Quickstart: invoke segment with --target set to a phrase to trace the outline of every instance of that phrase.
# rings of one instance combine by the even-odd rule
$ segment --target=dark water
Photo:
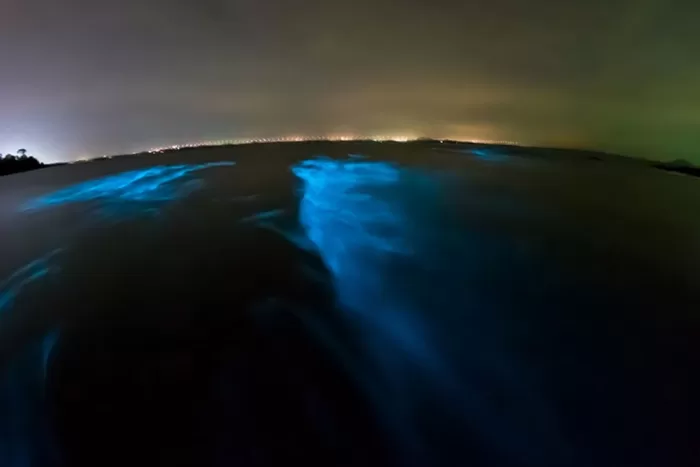
[[[593,160],[578,154],[510,153],[504,149],[406,144],[314,143],[223,148],[68,166],[10,177],[0,186],[2,250],[0,304],[0,466],[102,465],[264,465],[290,463],[335,465],[612,466],[698,466],[698,288],[700,180],[660,172],[622,159]]]

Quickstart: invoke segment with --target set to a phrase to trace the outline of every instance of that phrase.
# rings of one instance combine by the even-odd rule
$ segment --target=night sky
[[[45,162],[124,153],[160,146],[219,139],[350,134],[358,136],[393,135],[446,137],[469,140],[502,140],[533,144],[585,147],[659,159],[685,158],[700,163],[700,4],[696,0],[183,0],[0,0],[0,153],[24,147]]]

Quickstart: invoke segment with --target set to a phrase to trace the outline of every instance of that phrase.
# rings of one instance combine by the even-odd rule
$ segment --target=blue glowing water
[[[46,456],[50,456],[51,439],[46,426],[43,400],[44,384],[49,358],[59,336],[59,330],[52,330],[36,342],[29,345],[16,357],[0,376],[0,465],[11,467],[46,465]],[[219,162],[215,163],[160,166],[120,173],[76,184],[31,200],[19,208],[20,212],[32,212],[77,203],[96,202],[100,219],[121,219],[135,215],[154,215],[160,212],[158,207],[164,203],[184,197],[201,187],[203,182],[197,179],[187,178],[191,173],[213,167],[234,166],[235,162]],[[21,267],[0,284],[0,317],[10,312],[16,300],[25,289],[51,273],[59,271],[54,259],[63,249],[56,249],[48,254]]]
[[[10,467],[27,467],[61,465],[56,462],[58,453],[54,450],[54,439],[49,425],[45,399],[45,359],[57,334],[53,333],[41,342],[32,345],[27,349],[7,367],[3,368],[3,373],[0,379],[0,450],[0,465]]]
[[[39,197],[21,207],[25,213],[69,205],[108,217],[140,216],[145,222],[124,223],[114,230],[105,217],[87,216],[86,226],[107,225],[105,238],[123,250],[78,249],[81,242],[46,234],[51,246],[40,245],[42,253],[59,244],[77,255],[63,264],[68,283],[83,287],[66,287],[82,306],[82,292],[95,284],[84,267],[99,255],[133,258],[146,288],[154,288],[154,303],[175,302],[167,274],[175,274],[196,303],[199,284],[208,280],[204,270],[195,281],[187,277],[188,254],[228,261],[222,240],[238,249],[238,238],[256,237],[250,223],[283,234],[296,246],[319,257],[283,249],[285,242],[247,251],[266,272],[286,271],[287,261],[299,261],[289,269],[312,280],[337,301],[334,309],[306,307],[295,301],[282,308],[277,294],[250,313],[260,313],[260,326],[274,325],[281,308],[308,328],[304,338],[316,338],[325,347],[322,360],[343,371],[370,404],[371,417],[391,441],[392,466],[495,465],[539,466],[640,465],[634,462],[596,462],[606,450],[576,449],[571,446],[595,447],[597,433],[622,453],[673,453],[673,440],[690,432],[667,428],[685,416],[685,384],[653,383],[653,373],[646,373],[648,359],[633,321],[630,328],[615,323],[628,320],[611,309],[611,322],[589,320],[599,297],[607,293],[606,280],[617,286],[617,277],[587,281],[579,288],[579,256],[585,255],[577,236],[567,237],[569,229],[583,232],[582,237],[606,240],[585,221],[578,225],[579,210],[564,203],[578,192],[564,190],[591,175],[577,170],[572,177],[551,179],[557,202],[542,209],[547,225],[539,224],[540,175],[524,171],[512,187],[509,169],[528,159],[499,149],[468,147],[439,150],[453,155],[466,174],[454,170],[450,176],[351,154],[346,161],[320,157],[292,165],[299,190],[269,192],[263,187],[225,185],[236,188],[213,195],[218,203],[167,222],[152,222],[151,214],[170,212],[161,208],[205,185],[193,172],[230,163],[159,166],[94,179]],[[65,326],[60,317],[21,349],[0,374],[0,467],[63,466],[53,461],[44,400],[47,367],[58,339],[71,336],[73,315],[68,314]],[[0,328],[21,313],[24,298],[58,284],[49,281],[63,257],[60,248],[21,267],[0,283]],[[626,359],[630,355],[629,368],[621,363],[604,364],[614,352],[599,343],[609,334],[621,335],[620,347]],[[662,376],[693,366],[676,364],[685,353],[672,346]],[[132,226],[148,234],[146,243],[123,241]],[[235,273],[219,276],[232,285],[246,265],[231,260]],[[634,314],[641,312],[634,299],[632,292],[619,301]],[[316,397],[324,391],[312,386],[314,376],[298,385]],[[271,169],[276,180],[291,180],[285,166]],[[290,360],[291,371],[305,376],[305,362]],[[170,271],[150,263],[153,259],[184,266]],[[559,264],[559,252],[575,257],[574,267]],[[637,394],[663,393],[662,406]],[[331,425],[351,446],[355,434]],[[17,215],[37,227],[43,215]],[[125,310],[141,317],[155,308],[150,306]],[[71,271],[87,273],[85,282],[73,282]],[[178,208],[203,207],[197,203],[176,203]],[[559,211],[568,211],[566,223],[558,221]],[[608,399],[590,393],[618,392]],[[604,347],[589,360],[590,347]],[[239,307],[221,307],[227,317]],[[536,189],[532,198],[524,188],[531,183]],[[618,436],[617,425],[632,433]],[[603,191],[617,193],[617,184]],[[88,230],[78,238],[93,238]],[[637,450],[646,440],[651,447]],[[672,228],[672,238],[683,228]],[[236,225],[245,233],[237,237]],[[643,465],[662,465],[649,460]]]
[[[49,356],[58,337],[58,331],[53,331],[46,336],[31,344],[15,359],[10,362],[9,368],[4,368],[0,378],[0,448],[0,465],[11,467],[29,467],[37,465],[53,465],[47,461],[55,454],[51,450],[52,443],[50,431],[47,424],[44,402],[44,384]],[[60,271],[54,259],[63,249],[56,249],[48,254],[18,269],[0,284],[0,318],[5,317],[11,310],[15,301],[25,288],[50,274]]]
[[[108,202],[160,202],[173,200],[183,196],[197,188],[198,184],[182,184],[184,178],[190,173],[209,168],[235,165],[235,162],[216,162],[214,163],[161,166],[152,167],[145,169],[125,172],[77,184],[37,198],[30,201],[21,207],[21,211],[32,211],[69,204],[98,200]]]
[[[282,216],[286,212],[282,209],[275,209],[257,213],[253,215],[246,217],[240,220],[241,223],[245,223],[252,222],[259,223],[263,221],[268,221]]]
[[[551,459],[566,462],[568,454],[558,449],[567,444],[558,440],[556,424],[536,387],[520,369],[517,361],[499,342],[499,335],[488,335],[489,323],[500,319],[481,305],[476,294],[470,294],[470,284],[477,282],[479,272],[468,267],[480,249],[490,248],[488,240],[460,229],[450,218],[437,176],[383,162],[370,162],[353,159],[342,161],[321,158],[302,162],[291,169],[302,181],[299,220],[308,240],[330,270],[337,299],[345,317],[361,329],[358,337],[373,364],[368,367],[354,367],[355,379],[364,385],[384,423],[399,445],[397,451],[406,454],[405,465],[424,465],[448,455],[440,444],[425,443],[420,430],[431,423],[443,429],[446,422],[435,417],[415,422],[416,412],[450,413],[455,430],[477,434],[494,456],[512,459],[526,459],[534,465]],[[524,398],[526,409],[518,413],[504,414],[478,386],[477,380],[492,380],[495,386],[510,388],[514,398]],[[341,361],[350,362],[354,360],[314,323],[314,329]],[[465,370],[470,368],[478,374],[473,381]],[[545,445],[553,440],[556,447],[547,451]],[[454,328],[464,331],[455,335]]]
[[[50,260],[62,251],[62,249],[57,249],[48,254],[18,269],[0,284],[0,316],[5,311],[11,307],[15,299],[26,286],[46,276],[53,268],[55,272],[56,266],[50,266]]]
[[[509,155],[499,151],[492,149],[482,148],[477,149],[473,149],[466,151],[475,156],[481,160],[489,162],[505,162],[511,159]]]
[[[291,170],[304,182],[303,195],[300,207],[300,222],[309,238],[323,254],[323,258],[330,270],[339,275],[352,274],[361,274],[361,271],[341,271],[342,267],[352,266],[342,260],[342,256],[354,254],[355,250],[370,246],[378,250],[410,253],[410,246],[406,243],[402,233],[402,214],[393,210],[391,205],[371,194],[367,189],[396,186],[401,178],[401,171],[396,167],[387,163],[337,161],[329,159],[314,159],[299,164]]]
[[[44,378],[46,378],[50,358],[54,348],[59,339],[60,335],[60,331],[56,330],[49,333],[43,340],[41,344],[42,364]]]

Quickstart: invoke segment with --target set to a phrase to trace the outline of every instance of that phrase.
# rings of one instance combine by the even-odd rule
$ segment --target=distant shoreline
[[[638,162],[649,167],[669,172],[673,172],[696,177],[700,177],[700,167],[683,160],[668,162],[656,161],[593,150],[569,148],[544,147],[497,143],[485,143],[464,141],[421,138],[416,140],[406,141],[378,141],[369,139],[347,140],[338,141],[332,140],[320,140],[251,142],[236,144],[206,145],[163,149],[155,152],[162,154],[186,152],[198,150],[258,145],[285,145],[331,143],[340,145],[347,144],[364,144],[369,143],[385,145],[418,145],[433,144],[448,147],[453,146],[459,146],[465,149],[490,149],[505,152],[509,155],[524,155],[553,156],[577,153],[590,161],[604,161],[611,158],[620,158]],[[147,150],[137,153],[98,157],[70,162],[42,163],[38,166],[30,168],[23,168],[5,173],[0,173],[0,177],[20,173],[51,167],[74,164],[91,163],[124,157],[138,157],[155,153]]]

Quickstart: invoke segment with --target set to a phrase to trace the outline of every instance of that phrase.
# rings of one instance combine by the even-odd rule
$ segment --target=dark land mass
[[[665,171],[674,172],[697,177],[700,177],[700,167],[695,166],[686,161],[680,160],[672,162],[653,164],[654,167]]]
[[[26,157],[6,156],[4,157],[0,157],[0,176],[8,175],[38,169],[46,166],[33,157]]]

